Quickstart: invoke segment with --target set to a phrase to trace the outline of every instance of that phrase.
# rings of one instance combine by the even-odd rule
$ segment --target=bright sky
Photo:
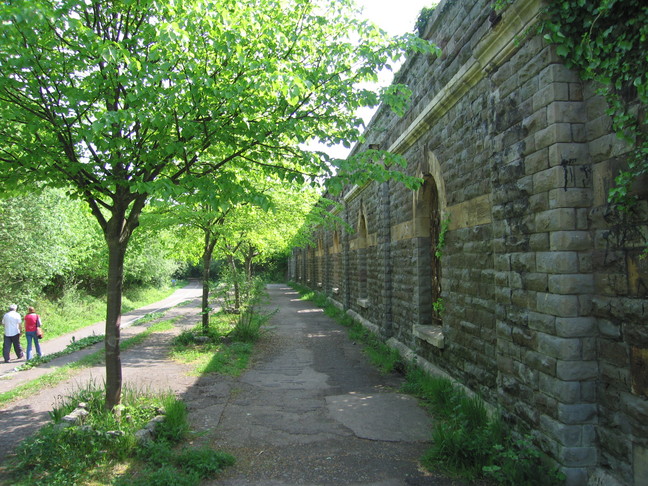
[[[421,10],[425,7],[430,7],[439,3],[439,0],[355,0],[356,4],[361,7],[365,16],[370,20],[393,36],[400,35],[410,32],[414,32],[415,24]],[[348,154],[350,150],[340,146],[331,148],[321,147],[317,148],[326,151],[332,156],[341,158],[345,158]],[[367,124],[375,110],[362,110],[360,114]],[[388,74],[387,80],[391,81],[391,74]]]
[[[356,0],[356,4],[363,8],[363,12],[366,17],[385,30],[392,35],[398,35],[414,31],[414,26],[421,10],[425,7],[430,7],[438,3],[439,0]]]

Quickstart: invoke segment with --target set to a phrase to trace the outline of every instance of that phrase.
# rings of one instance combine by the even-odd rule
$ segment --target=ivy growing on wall
[[[631,144],[633,149],[628,158],[628,168],[620,173],[616,180],[616,186],[610,191],[610,201],[623,210],[631,209],[637,201],[631,189],[633,184],[642,176],[648,174],[648,127],[646,121],[646,108],[648,101],[648,2],[640,0],[554,0],[546,7],[545,16],[540,27],[545,39],[555,44],[557,53],[564,58],[567,65],[579,71],[584,79],[599,82],[599,91],[607,100],[614,131],[621,138]]]

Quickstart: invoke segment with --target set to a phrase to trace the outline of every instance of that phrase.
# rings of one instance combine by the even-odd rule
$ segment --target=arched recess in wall
[[[333,233],[332,258],[333,262],[332,283],[332,290],[335,294],[339,293],[340,285],[341,287],[340,271],[341,261],[340,263],[341,256],[340,233],[337,229]]]
[[[358,217],[357,234],[357,260],[358,282],[359,286],[358,291],[359,292],[358,299],[366,299],[368,295],[367,280],[367,239],[368,233],[366,219],[364,212],[361,210]]]
[[[427,166],[421,167],[419,175],[424,182],[421,188],[415,193],[414,208],[415,233],[418,239],[420,260],[417,271],[418,283],[419,325],[441,325],[443,307],[441,279],[442,275],[441,248],[439,248],[439,237],[441,233],[446,204],[445,191],[440,165],[434,154],[429,153]]]
[[[323,239],[320,236],[317,241],[316,264],[316,282],[317,287],[322,287],[324,283],[324,277],[323,264],[325,256]]]

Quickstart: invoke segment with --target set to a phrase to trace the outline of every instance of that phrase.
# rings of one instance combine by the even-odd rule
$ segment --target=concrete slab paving
[[[239,379],[232,382],[229,396],[216,398],[223,406],[218,423],[197,441],[231,453],[237,458],[237,464],[205,484],[216,486],[325,486],[329,485],[374,486],[447,486],[465,484],[461,481],[424,471],[418,461],[430,444],[432,420],[413,398],[398,392],[404,380],[400,374],[383,375],[369,363],[360,346],[349,340],[345,329],[309,302],[300,300],[298,293],[286,285],[270,285],[268,289],[270,296],[269,310],[277,310],[269,324],[271,329],[260,344],[254,363]],[[189,415],[204,424],[201,410],[192,409]]]

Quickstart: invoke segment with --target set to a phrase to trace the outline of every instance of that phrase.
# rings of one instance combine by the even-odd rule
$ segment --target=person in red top
[[[41,325],[40,316],[35,311],[34,307],[29,306],[28,313],[24,316],[25,332],[27,340],[27,348],[26,352],[27,356],[27,360],[31,360],[32,348],[32,340],[34,343],[36,352],[39,357],[42,356],[39,340],[39,334],[38,329]]]

